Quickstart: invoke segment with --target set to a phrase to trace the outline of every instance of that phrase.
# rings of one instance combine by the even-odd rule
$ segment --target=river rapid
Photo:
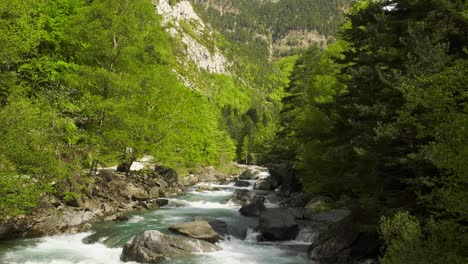
[[[256,242],[257,233],[253,231],[258,222],[258,217],[243,217],[238,211],[241,206],[232,202],[232,195],[236,189],[243,189],[232,184],[227,185],[207,184],[220,188],[220,191],[213,191],[195,192],[196,186],[190,187],[185,195],[169,199],[169,204],[159,209],[129,215],[129,222],[106,222],[95,224],[89,233],[69,234],[33,239],[23,239],[4,242],[0,245],[0,264],[122,264],[120,257],[123,245],[132,239],[134,235],[146,230],[156,230],[170,234],[168,227],[174,224],[192,221],[195,216],[202,216],[220,219],[226,222],[231,235],[225,238],[220,244],[223,250],[217,252],[191,255],[183,258],[175,258],[166,260],[163,264],[298,264],[307,263],[306,252],[307,245],[309,245],[307,234],[300,233],[296,240],[281,242]],[[272,196],[266,203],[266,207],[277,207]]]

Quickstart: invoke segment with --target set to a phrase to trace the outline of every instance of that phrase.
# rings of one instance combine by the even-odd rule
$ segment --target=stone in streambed
[[[260,213],[259,224],[259,230],[264,239],[269,240],[290,240],[295,239],[299,231],[299,226],[295,219],[295,216],[291,214],[288,209],[282,209],[277,208],[273,209],[268,209]]]
[[[193,221],[206,221],[220,236],[223,236],[228,235],[228,231],[227,224],[226,222],[215,218],[211,218],[202,216],[197,216],[195,217],[194,217]]]
[[[211,243],[215,243],[222,239],[222,238],[211,226],[207,221],[193,221],[195,222],[190,222],[177,224],[170,227],[169,228],[170,231],[187,236],[192,238],[199,239],[207,241]]]
[[[236,201],[239,201],[245,203],[245,202],[253,200],[257,195],[253,192],[249,190],[245,189],[239,189],[234,192],[233,197]]]
[[[249,187],[250,185],[250,183],[246,181],[236,181],[234,185],[234,186],[239,187]]]
[[[152,264],[164,262],[169,257],[177,257],[187,255],[193,253],[198,253],[211,252],[219,250],[221,249],[217,246],[205,241],[182,237],[164,234],[156,230],[148,230],[135,236],[131,243],[126,244],[123,249],[121,257],[121,260],[125,262],[134,261],[141,263],[147,263]]]
[[[243,204],[239,211],[242,215],[247,216],[259,216],[262,211],[266,210],[264,203],[265,198],[260,196],[257,196],[253,199],[248,201]]]

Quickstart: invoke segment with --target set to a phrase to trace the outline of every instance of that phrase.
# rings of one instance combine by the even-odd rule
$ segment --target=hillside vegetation
[[[396,1],[360,1],[354,5],[339,35],[339,40],[325,49],[313,46],[297,60],[283,101],[284,107],[281,117],[281,127],[273,153],[277,160],[292,162],[300,172],[305,191],[310,194],[325,194],[340,200],[358,199],[360,214],[356,220],[358,225],[374,227],[380,225],[379,231],[385,245],[382,263],[466,263],[467,232],[468,140],[468,122],[467,79],[468,69],[467,6],[460,1],[427,1],[400,0]]]

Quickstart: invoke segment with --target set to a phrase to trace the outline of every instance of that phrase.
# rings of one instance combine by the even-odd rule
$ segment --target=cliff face
[[[180,48],[183,52],[184,58],[181,58],[185,69],[189,67],[188,62],[183,60],[186,58],[200,69],[206,70],[208,73],[225,74],[229,74],[227,60],[215,44],[214,34],[211,28],[205,24],[195,12],[190,1],[181,1],[172,6],[169,0],[160,0],[156,5],[156,10],[163,18],[163,26],[167,32],[169,32],[172,38],[179,41]]]

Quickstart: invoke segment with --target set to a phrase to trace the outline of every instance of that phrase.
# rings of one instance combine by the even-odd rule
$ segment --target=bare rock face
[[[121,257],[121,260],[125,262],[134,261],[141,263],[147,263],[152,264],[164,262],[169,257],[177,257],[187,255],[193,253],[202,253],[220,250],[220,248],[215,245],[205,241],[182,237],[180,236],[167,235],[155,230],[148,230],[141,233],[136,236],[131,243],[126,244],[123,249]]]
[[[220,235],[215,231],[207,221],[194,221],[192,222],[182,223],[171,226],[169,230],[178,234],[182,234],[182,235],[197,239],[205,240],[211,243],[215,243],[222,239]]]

